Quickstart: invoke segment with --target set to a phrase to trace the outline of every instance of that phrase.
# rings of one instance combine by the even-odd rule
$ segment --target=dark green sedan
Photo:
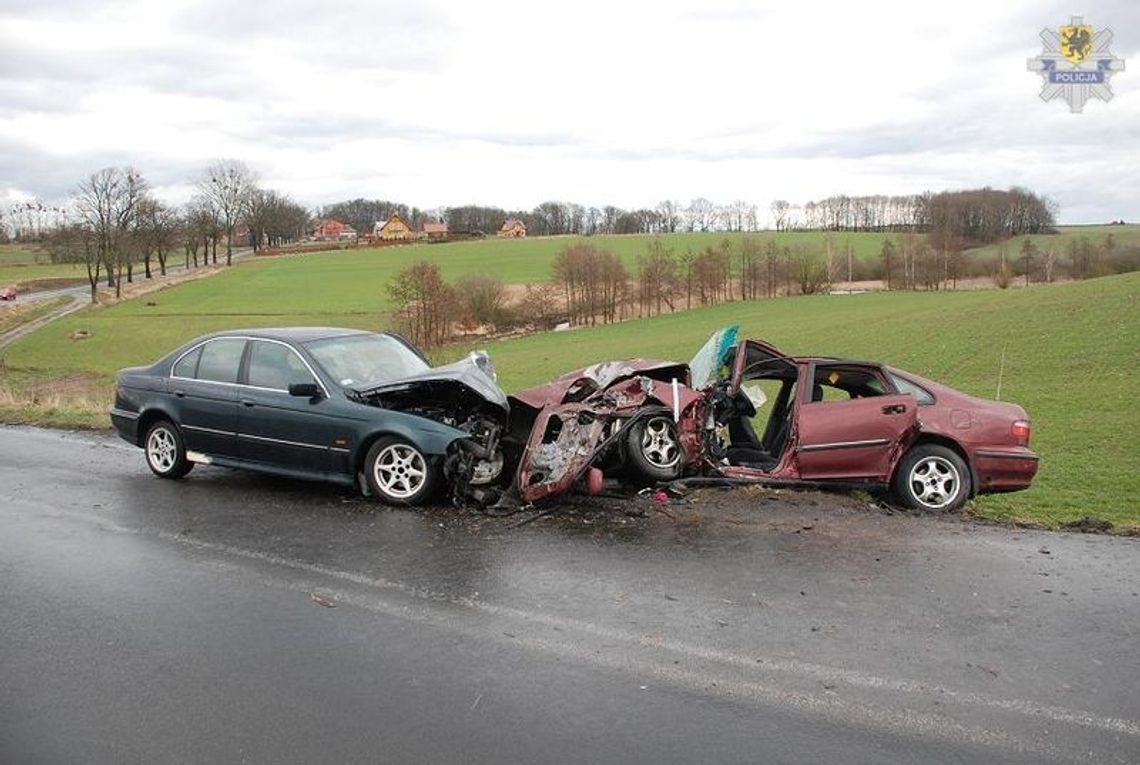
[[[122,438],[144,449],[147,466],[161,478],[182,478],[198,463],[249,469],[285,476],[352,484],[392,505],[415,505],[427,501],[445,485],[469,487],[497,481],[504,466],[499,441],[507,421],[508,403],[486,354],[478,351],[453,364],[433,368],[419,351],[398,335],[331,328],[277,328],[225,332],[199,337],[148,366],[120,370],[111,420]]]

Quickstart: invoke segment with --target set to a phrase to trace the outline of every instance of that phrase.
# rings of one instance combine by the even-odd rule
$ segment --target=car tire
[[[194,464],[187,459],[186,450],[179,428],[168,419],[160,419],[151,425],[147,431],[143,445],[147,465],[155,475],[161,478],[173,479],[182,478],[190,472]]]
[[[971,493],[971,474],[964,460],[954,451],[938,444],[920,444],[910,449],[899,464],[894,481],[894,493],[903,504],[912,509],[930,512],[950,512],[960,509],[967,501]]]
[[[626,437],[626,451],[630,465],[637,474],[645,478],[657,481],[666,481],[675,479],[680,475],[683,462],[683,454],[676,426],[671,417],[664,415],[654,415],[634,423],[630,428]]]
[[[424,504],[434,493],[439,481],[439,469],[437,464],[406,440],[394,437],[384,437],[377,440],[367,452],[363,470],[371,492],[386,504],[397,506],[412,506]]]

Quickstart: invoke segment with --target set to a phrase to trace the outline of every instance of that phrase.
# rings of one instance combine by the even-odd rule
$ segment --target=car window
[[[291,383],[313,382],[313,378],[304,363],[293,350],[282,344],[264,341],[251,341],[247,379],[248,385],[286,391]]]
[[[832,402],[885,395],[887,390],[883,382],[873,370],[862,367],[826,364],[816,364],[810,402]]]
[[[892,373],[890,373],[891,380],[900,393],[914,395],[919,405],[927,405],[935,403],[933,395],[923,388],[908,379]]]
[[[172,369],[172,375],[177,377],[188,378],[194,378],[196,374],[198,362],[203,348],[199,346],[179,359]]]
[[[239,338],[221,338],[207,342],[203,347],[197,369],[196,379],[218,382],[236,383],[240,364],[246,341]]]

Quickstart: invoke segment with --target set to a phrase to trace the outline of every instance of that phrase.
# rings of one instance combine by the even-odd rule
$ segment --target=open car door
[[[788,371],[794,370],[795,364],[786,354],[765,341],[751,339],[742,342],[737,346],[736,355],[733,364],[731,381],[727,394],[732,396],[739,392],[743,383],[748,380],[779,376],[785,376]],[[784,370],[784,374],[778,374],[778,370]]]

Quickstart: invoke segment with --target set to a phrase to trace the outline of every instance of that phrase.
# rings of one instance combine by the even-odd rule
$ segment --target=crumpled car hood
[[[538,409],[554,404],[565,403],[568,395],[577,385],[584,384],[588,387],[583,396],[574,396],[574,400],[580,400],[594,391],[606,389],[618,381],[649,371],[676,368],[676,376],[683,384],[688,382],[688,369],[686,365],[671,361],[652,359],[627,359],[622,360],[602,362],[567,373],[544,385],[517,392],[512,397],[525,404]]]
[[[457,362],[429,369],[417,374],[356,389],[359,394],[370,395],[411,390],[420,385],[438,383],[454,383],[463,385],[473,391],[486,401],[499,407],[505,412],[509,412],[509,406],[506,394],[499,386],[490,372],[480,364],[478,355],[473,353]]]

